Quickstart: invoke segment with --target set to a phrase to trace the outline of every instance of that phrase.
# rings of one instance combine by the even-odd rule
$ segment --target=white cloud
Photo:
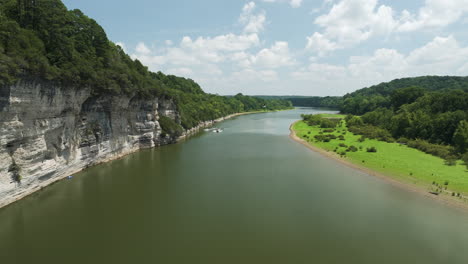
[[[426,0],[424,6],[419,10],[417,15],[411,13],[406,10],[402,11],[401,23],[398,28],[398,31],[403,32],[407,32],[430,28],[445,27],[461,19],[464,14],[468,12],[468,0]]]
[[[264,2],[274,3],[285,2],[289,3],[291,7],[296,8],[300,7],[302,4],[303,0],[261,0]]]
[[[293,66],[296,62],[291,53],[289,49],[289,43],[282,41],[277,41],[269,48],[265,48],[261,50],[255,54],[251,54],[246,52],[237,52],[230,55],[230,60],[236,63],[239,67],[244,68],[274,69],[286,66]]]
[[[334,50],[348,48],[374,37],[381,36],[388,36],[393,33],[406,32],[445,27],[461,19],[464,14],[468,13],[468,0],[426,0],[424,6],[420,8],[416,16],[405,9],[397,16],[391,6],[379,5],[378,0],[342,0],[332,5],[328,13],[322,15],[316,18],[314,23],[323,28],[323,32],[316,32],[307,39],[307,48],[312,51],[322,55],[326,54]]]
[[[279,77],[278,76],[277,72],[273,70],[259,70],[249,69],[245,69],[237,72],[233,72],[230,77],[230,81],[234,81],[237,83],[247,82],[251,82],[260,80],[264,82],[270,82],[277,81]]]
[[[214,51],[242,51],[251,48],[251,47],[259,45],[260,41],[257,34],[253,34],[237,35],[230,33],[231,34],[222,35],[211,38],[198,37],[194,42],[190,37],[184,37],[181,43],[181,46],[192,50],[199,50],[208,49]]]
[[[339,47],[336,43],[331,41],[324,36],[320,33],[319,32],[315,32],[312,36],[308,37],[307,38],[307,44],[306,49],[308,49],[317,52],[318,56],[323,56],[329,52],[333,51],[339,48]]]
[[[255,13],[256,5],[254,2],[250,2],[246,4],[245,4],[242,11],[238,21],[244,25],[244,32],[247,33],[258,33],[264,30],[264,26],[266,21],[266,15],[264,11],[260,11],[259,13]]]
[[[254,65],[257,65],[264,68],[277,68],[285,66],[289,66],[294,64],[294,60],[291,55],[289,50],[289,46],[287,42],[278,41],[270,48],[266,48],[259,51],[256,55],[252,57],[252,61]]]
[[[377,0],[343,0],[338,3],[333,5],[329,13],[317,17],[314,23],[324,28],[324,33],[315,32],[312,36],[308,37],[308,48],[315,48],[317,52],[322,53],[339,48],[350,46],[368,39],[374,35],[384,35],[388,34],[394,29],[397,24],[393,17],[393,12],[392,8],[384,5],[377,6]]]
[[[140,42],[139,42],[136,47],[136,51],[141,54],[150,54],[151,52],[151,50],[144,44],[146,43]]]
[[[193,71],[189,68],[182,67],[180,68],[171,68],[166,71],[167,75],[168,74],[183,76],[188,77],[192,75],[193,73]]]
[[[293,8],[297,8],[301,6],[302,2],[302,0],[290,0],[290,4]]]
[[[397,78],[427,75],[451,75],[455,74],[462,75],[468,75],[468,63],[466,63],[468,56],[468,47],[462,47],[452,35],[447,37],[437,37],[422,47],[417,48],[405,55],[394,49],[378,49],[370,56],[351,56],[347,65],[339,65],[323,64],[312,62],[309,67],[300,69],[292,73],[291,77],[296,80],[306,80],[321,83],[327,83],[327,85],[340,85],[339,90],[344,91],[352,91],[356,89],[375,84],[385,81],[389,81]]]

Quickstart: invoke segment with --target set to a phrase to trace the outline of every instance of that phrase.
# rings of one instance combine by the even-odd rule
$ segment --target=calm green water
[[[269,264],[302,263],[468,263],[468,214],[386,184],[380,180],[336,163],[308,150],[288,137],[288,126],[302,114],[318,110],[297,109],[293,111],[242,116],[218,125],[226,130],[222,133],[203,133],[183,143],[140,152],[123,159],[92,168],[8,207],[0,210],[0,263],[202,263],[206,264],[241,263]]]

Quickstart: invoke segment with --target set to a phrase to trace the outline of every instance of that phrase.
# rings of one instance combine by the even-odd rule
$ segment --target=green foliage
[[[445,160],[445,164],[448,166],[455,166],[457,163],[457,157],[455,156],[448,156]]]
[[[459,152],[463,153],[467,152],[468,148],[468,122],[465,120],[461,120],[463,121],[460,121],[456,130],[454,134],[453,139],[454,144]]]
[[[173,120],[168,117],[164,116],[160,116],[158,120],[162,130],[163,135],[168,134],[172,136],[176,136],[176,137],[181,135],[183,131],[182,127]]]
[[[348,127],[360,126],[364,125],[364,123],[362,119],[360,117],[356,116],[348,116],[346,120],[346,123]]]
[[[338,108],[341,106],[342,102],[342,97],[332,96],[328,96],[326,97],[280,97],[283,99],[291,101],[294,106],[305,107],[321,107],[334,108]]]
[[[420,87],[415,86],[411,86],[411,87],[402,88],[394,90],[391,95],[390,98],[391,105],[396,109],[405,104],[409,104],[414,102],[420,97],[424,95],[425,91],[425,89]]]
[[[424,140],[418,139],[414,140],[410,140],[406,143],[409,147],[417,149],[429,154],[445,159],[455,156],[454,154],[455,150],[453,147],[445,145],[433,144],[430,143]]]
[[[394,140],[390,132],[384,129],[370,125],[363,125],[359,126],[353,125],[355,126],[350,126],[348,127],[349,131],[357,135],[362,135],[363,140],[364,142],[364,138],[369,138],[387,142],[394,142]]]
[[[436,91],[459,90],[467,92],[468,90],[468,77],[434,76],[421,76],[423,77],[397,79],[387,83],[382,83],[368,88],[364,88],[344,96],[342,105],[340,110],[345,113],[349,113],[359,115],[376,110],[378,108],[390,108],[392,105],[392,93],[395,98],[393,102],[397,107],[399,103],[410,102],[419,96],[422,88],[428,93]],[[412,96],[407,100],[403,98],[398,99],[401,92]],[[401,90],[395,93],[396,90],[411,87],[411,89],[406,90]]]
[[[319,115],[306,115],[302,114],[301,116],[306,123],[310,126],[320,125],[321,123],[323,118]]]
[[[372,146],[373,147],[367,148],[367,152],[372,153],[376,153],[377,151],[377,149],[376,148]]]
[[[322,118],[322,120],[320,126],[322,128],[333,128],[337,127],[337,126],[340,122],[340,120],[334,119]]]
[[[345,96],[344,103],[341,110],[354,114],[362,114],[361,118],[364,125],[350,114],[346,119],[348,125],[353,133],[361,134],[371,138],[378,138],[385,141],[403,137],[412,140],[420,139],[433,144],[455,146],[459,153],[464,153],[468,147],[468,125],[463,125],[468,119],[468,77],[421,77],[420,78],[402,79],[359,90],[354,93]],[[366,133],[376,129],[361,128],[370,125],[389,132],[378,131],[378,136]],[[383,102],[375,105],[375,100]],[[412,85],[406,87],[407,83]]]
[[[358,148],[353,145],[351,146],[347,149],[347,152],[357,152],[358,150]]]
[[[464,163],[464,164],[468,170],[468,152],[466,152],[466,153],[462,155],[461,159]]]
[[[324,118],[319,115],[303,115],[305,114],[301,115],[301,116],[305,122],[311,126],[319,125],[322,128],[328,128],[333,130],[333,129],[337,127],[340,122],[340,119],[330,118]],[[326,132],[331,130],[324,130]]]

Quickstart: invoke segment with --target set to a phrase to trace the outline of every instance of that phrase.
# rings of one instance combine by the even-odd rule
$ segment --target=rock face
[[[0,207],[19,199],[57,180],[95,164],[107,161],[125,155],[143,148],[149,148],[175,142],[177,139],[169,136],[161,137],[161,128],[158,122],[159,116],[164,115],[180,123],[180,118],[175,104],[170,100],[144,98],[136,96],[93,96],[87,88],[78,90],[70,87],[59,87],[49,83],[36,80],[23,80],[12,86],[0,88]],[[15,181],[15,173],[21,175],[21,183]],[[208,122],[200,127],[211,124]],[[188,130],[184,135],[192,132]]]

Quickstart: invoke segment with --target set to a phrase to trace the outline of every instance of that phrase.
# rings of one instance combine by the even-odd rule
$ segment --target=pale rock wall
[[[88,89],[74,89],[70,87],[59,87],[50,83],[36,80],[23,80],[12,86],[0,88],[0,207],[15,201],[55,181],[93,165],[120,157],[143,148],[148,148],[173,143],[178,140],[169,136],[161,137],[161,128],[158,122],[159,116],[164,115],[180,123],[180,118],[175,104],[170,100],[141,98],[137,96],[93,96]],[[22,176],[21,185],[15,182],[9,169],[14,160],[19,167]],[[199,127],[184,133],[184,137],[196,131]],[[204,127],[214,122],[202,123],[200,127]]]

